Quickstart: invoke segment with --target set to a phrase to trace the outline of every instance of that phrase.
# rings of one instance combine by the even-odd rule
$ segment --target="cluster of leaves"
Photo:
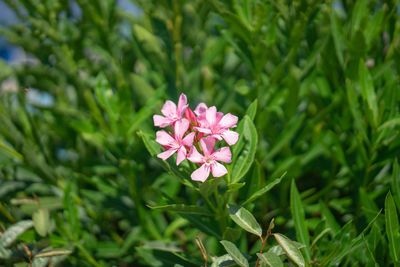
[[[29,60],[14,66],[0,59],[0,172],[0,264],[30,263],[42,266],[62,261],[69,266],[108,266],[114,264],[165,266],[198,266],[213,261],[214,266],[223,266],[232,260],[242,266],[257,264],[257,253],[261,251],[259,264],[271,265],[269,261],[317,266],[387,266],[400,264],[400,240],[398,214],[400,207],[400,174],[396,157],[400,150],[400,92],[398,88],[400,77],[400,18],[397,1],[336,1],[296,0],[292,1],[240,0],[132,0],[130,5],[137,13],[130,13],[115,0],[44,0],[4,0],[22,23],[0,28],[0,35],[26,52]],[[154,157],[161,149],[155,142],[151,116],[159,110],[166,99],[176,99],[182,91],[195,103],[203,102],[239,116],[239,142],[232,147],[232,163],[226,177],[208,180],[202,184],[191,181],[188,165],[176,167],[173,161],[164,163]],[[260,238],[263,229],[251,218],[253,235],[242,232],[240,227],[248,230],[231,212],[245,209],[263,225],[274,218],[274,238],[264,244]],[[17,91],[4,91],[5,85],[17,82]],[[43,98],[51,99],[50,103],[43,103]]]

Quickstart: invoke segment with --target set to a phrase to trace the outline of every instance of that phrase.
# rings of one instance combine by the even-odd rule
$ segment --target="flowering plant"
[[[161,159],[165,160],[177,153],[176,165],[179,165],[182,161],[186,159],[201,166],[191,174],[192,180],[204,182],[209,177],[210,171],[214,177],[220,177],[224,175],[228,172],[225,166],[218,162],[231,163],[232,159],[232,155],[229,147],[227,146],[215,150],[216,141],[224,141],[230,146],[235,144],[238,140],[239,134],[229,129],[237,127],[238,117],[229,113],[225,115],[217,110],[215,106],[209,107],[204,103],[200,103],[193,112],[189,107],[187,103],[187,97],[183,94],[181,94],[177,105],[171,101],[167,100],[164,105],[161,111],[164,116],[158,115],[153,115],[154,125],[163,128],[171,126],[174,134],[161,130],[156,133],[156,141],[167,150],[157,155]]]

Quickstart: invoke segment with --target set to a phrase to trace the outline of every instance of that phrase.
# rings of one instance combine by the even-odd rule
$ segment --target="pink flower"
[[[221,164],[216,161],[219,161],[227,163],[231,163],[231,152],[229,147],[223,147],[214,152],[215,141],[216,142],[215,138],[210,136],[200,140],[200,145],[204,154],[204,156],[200,154],[193,145],[187,157],[191,162],[202,164],[201,167],[194,171],[191,175],[192,180],[204,182],[208,177],[211,172],[214,177],[221,177],[227,173],[227,169]]]
[[[156,142],[157,142],[167,149],[167,151],[161,153],[156,156],[164,160],[168,159],[172,155],[177,152],[177,159],[176,164],[178,165],[186,158],[187,152],[186,147],[192,147],[193,142],[195,134],[194,131],[190,133],[183,138],[182,138],[185,133],[189,127],[189,121],[184,118],[175,122],[174,128],[173,126],[175,137],[163,130],[156,132]]]
[[[154,122],[154,126],[157,126],[163,128],[173,124],[177,121],[181,119],[187,108],[188,107],[187,100],[186,96],[183,94],[181,94],[178,102],[178,106],[176,106],[176,104],[169,100],[166,101],[162,109],[161,110],[162,114],[166,117],[164,117],[160,115],[154,115],[153,118]]]
[[[239,134],[233,131],[229,130],[229,128],[237,127],[236,126],[238,119],[237,117],[229,113],[224,116],[222,112],[218,112],[215,106],[208,108],[203,102],[196,107],[195,112],[198,116],[198,120],[200,125],[199,127],[194,127],[194,129],[200,132],[213,137],[219,140],[223,139],[230,145],[234,144],[238,141]]]
[[[185,111],[185,118],[190,121],[190,126],[198,126],[198,124],[196,116],[190,108],[187,108]]]

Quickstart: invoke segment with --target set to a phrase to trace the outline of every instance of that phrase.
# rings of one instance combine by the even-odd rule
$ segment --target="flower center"
[[[208,156],[209,157],[205,157],[204,161],[206,162],[204,163],[210,164],[214,161],[213,160],[212,158]]]

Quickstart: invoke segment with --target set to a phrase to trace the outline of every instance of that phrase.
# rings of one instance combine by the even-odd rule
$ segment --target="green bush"
[[[261,263],[270,266],[269,260],[303,264],[295,256],[304,257],[305,266],[400,266],[400,237],[397,213],[400,208],[400,177],[397,158],[400,153],[400,56],[400,19],[398,1],[336,1],[296,0],[292,1],[240,0],[131,0],[140,11],[134,14],[121,7],[116,0],[44,0],[4,0],[21,22],[0,29],[0,35],[26,52],[29,59],[19,64],[11,64],[0,59],[0,264],[22,266],[30,262],[37,266],[60,263],[66,266],[175,266],[198,266],[204,264],[204,258],[215,266],[256,264],[258,251]],[[206,183],[193,182],[183,167],[176,167],[172,159],[164,163],[154,156],[161,147],[156,143],[152,116],[159,113],[165,99],[177,100],[180,93],[187,94],[191,107],[201,102],[238,116],[241,142],[232,147],[234,160],[228,168],[230,174],[223,178],[209,178]],[[234,217],[239,205],[264,234],[258,237],[244,231]],[[262,240],[265,235],[273,235],[276,239]]]

